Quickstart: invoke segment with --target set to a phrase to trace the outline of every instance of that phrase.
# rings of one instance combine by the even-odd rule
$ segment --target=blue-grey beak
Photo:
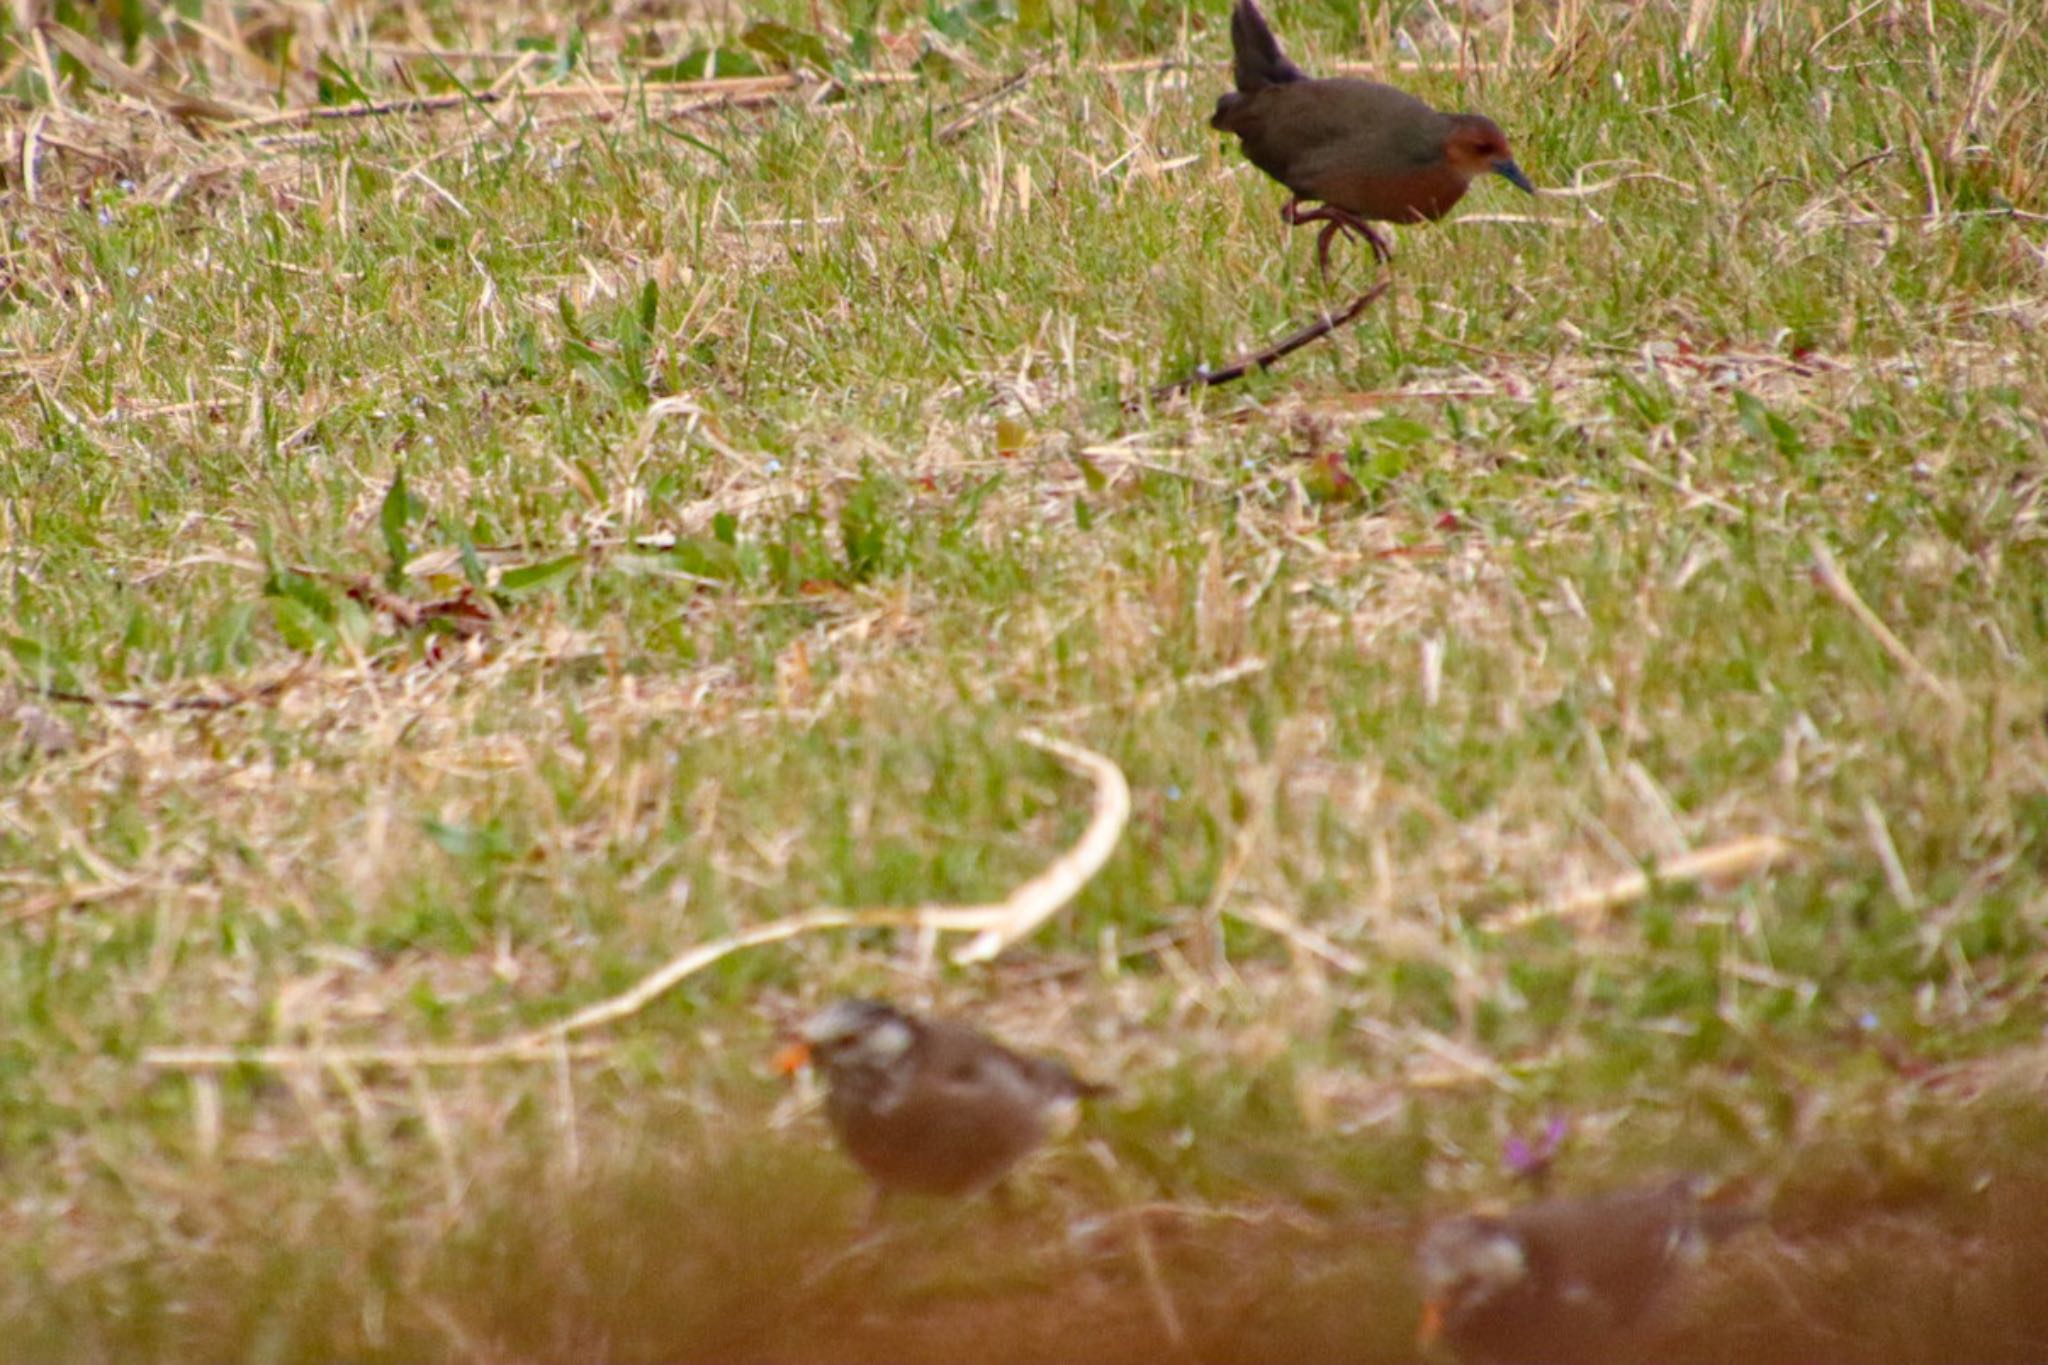
[[[1523,191],[1532,195],[1536,193],[1535,188],[1512,158],[1502,158],[1492,162],[1492,169]]]

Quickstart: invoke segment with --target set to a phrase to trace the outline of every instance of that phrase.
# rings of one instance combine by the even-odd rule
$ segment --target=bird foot
[[[1363,219],[1347,210],[1325,203],[1313,209],[1304,209],[1300,200],[1295,198],[1282,206],[1282,218],[1290,224],[1297,226],[1318,222],[1326,224],[1317,236],[1317,257],[1320,272],[1327,278],[1330,245],[1338,234],[1357,237],[1365,241],[1372,250],[1377,260],[1383,263],[1391,260],[1391,249],[1383,238]]]

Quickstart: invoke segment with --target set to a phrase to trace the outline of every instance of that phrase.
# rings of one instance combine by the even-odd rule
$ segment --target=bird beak
[[[773,1059],[773,1066],[778,1075],[791,1076],[810,1062],[811,1052],[807,1044],[800,1040],[790,1042],[778,1051]]]
[[[1534,195],[1536,190],[1515,161],[1511,158],[1502,158],[1492,163],[1492,169],[1511,183],[1525,192]]]
[[[1444,1311],[1442,1301],[1431,1299],[1424,1304],[1416,1338],[1417,1349],[1427,1351],[1436,1343],[1442,1332]]]

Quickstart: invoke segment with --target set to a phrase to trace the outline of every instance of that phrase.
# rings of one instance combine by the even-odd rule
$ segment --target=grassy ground
[[[1237,387],[1149,406],[1146,389],[1283,333],[1363,285],[1362,257],[1324,286],[1271,185],[1205,127],[1225,51],[1221,4],[770,5],[749,13],[680,5],[278,4],[59,5],[86,44],[0,20],[0,565],[0,1329],[17,1361],[1401,1360],[1413,1357],[1407,1244],[1419,1219],[1517,1191],[1501,1142],[1570,1119],[1558,1186],[1597,1189],[1684,1167],[1754,1180],[1775,1222],[1695,1286],[1699,1360],[2024,1361],[2048,1353],[2044,968],[2048,966],[2048,103],[2048,40],[2026,2],[1272,7],[1305,65],[1358,62],[1442,104],[1493,112],[1545,198],[1478,186],[1453,222],[1399,233],[1396,290],[1355,326]],[[917,1212],[886,1253],[848,1252],[860,1184],[765,1058],[803,1007],[854,990],[942,1005],[1118,1081],[1122,1093],[1025,1179],[1020,1209]],[[1088,784],[1017,736],[1030,724],[1105,754],[1128,776],[1135,808],[1115,854],[1066,912],[990,967],[931,967],[892,932],[822,933],[729,956],[567,1054],[504,1066],[165,1069],[152,1047],[488,1043],[602,1000],[689,946],[811,906],[993,902],[1058,854],[1087,823]],[[1566,904],[1640,868],[1769,836],[1785,854],[1732,875]],[[733,66],[835,72],[836,85],[676,90],[718,48]],[[391,106],[358,118],[273,117],[368,100]]]

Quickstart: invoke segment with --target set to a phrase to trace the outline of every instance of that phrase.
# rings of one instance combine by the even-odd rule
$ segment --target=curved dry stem
[[[471,1067],[507,1062],[539,1062],[603,1051],[600,1045],[568,1043],[571,1036],[628,1018],[699,971],[737,951],[784,941],[828,928],[913,927],[925,933],[970,932],[977,936],[953,957],[961,965],[988,961],[1030,934],[1072,900],[1106,862],[1120,840],[1132,807],[1128,781],[1114,762],[1093,750],[1028,729],[1019,738],[1049,753],[1095,783],[1094,809],[1089,825],[1071,848],[998,902],[980,905],[858,909],[820,908],[769,922],[684,951],[621,993],[595,1003],[555,1023],[491,1043],[446,1047],[172,1047],[145,1049],[140,1060],[147,1066],[171,1070],[208,1071],[243,1065],[275,1069],[336,1066]]]

